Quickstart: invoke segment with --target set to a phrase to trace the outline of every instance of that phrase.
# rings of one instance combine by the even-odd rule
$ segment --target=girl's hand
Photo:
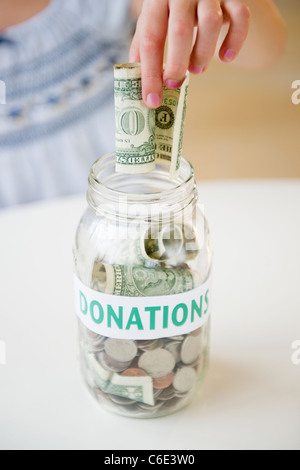
[[[221,29],[224,22],[230,23],[228,33],[219,51],[219,58],[225,62],[231,62],[237,57],[247,36],[250,22],[250,15],[248,7],[240,0],[144,0],[141,13],[138,20],[136,32],[130,50],[130,62],[142,62],[143,98],[146,104],[152,108],[158,107],[162,100],[162,87],[163,81],[168,88],[176,88],[182,84],[187,69],[192,73],[197,74],[204,73],[215,53]],[[168,35],[168,46],[165,71],[163,75],[164,47]],[[195,40],[195,27],[197,27],[197,35]]]

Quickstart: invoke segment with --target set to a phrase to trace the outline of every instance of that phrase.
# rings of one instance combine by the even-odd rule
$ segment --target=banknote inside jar
[[[136,238],[114,239],[109,239],[102,240],[98,250],[99,254],[97,259],[109,264],[132,265],[143,265],[147,267],[157,267],[167,265],[171,265],[175,266],[195,259],[201,253],[200,244],[196,232],[193,226],[188,224],[172,223],[149,224],[147,228],[137,227],[136,231],[138,234]]]

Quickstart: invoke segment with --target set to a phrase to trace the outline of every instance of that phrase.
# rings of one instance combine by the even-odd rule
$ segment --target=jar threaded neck
[[[89,177],[89,187],[87,195],[87,199],[91,208],[98,213],[105,213],[116,217],[137,218],[155,218],[159,217],[161,219],[185,210],[190,206],[194,206],[197,200],[197,187],[193,167],[186,159],[182,158],[178,177],[174,180],[169,180],[169,175],[168,168],[162,165],[157,165],[155,170],[150,173],[129,175],[115,172],[115,154],[111,153],[104,156],[95,162],[91,169]]]

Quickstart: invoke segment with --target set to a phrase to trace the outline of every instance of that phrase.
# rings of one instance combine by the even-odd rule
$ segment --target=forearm
[[[285,24],[279,12],[271,0],[242,0],[249,8],[251,14],[250,29],[246,40],[237,58],[233,63],[239,66],[253,68],[267,66],[276,60],[284,52],[286,41],[286,29]]]

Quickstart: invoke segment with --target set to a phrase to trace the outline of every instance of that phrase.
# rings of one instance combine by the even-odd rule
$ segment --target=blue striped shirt
[[[0,104],[0,208],[28,202],[86,191],[89,168],[92,163],[103,154],[114,151],[113,64],[127,61],[129,44],[134,25],[129,9],[129,0],[52,0],[47,8],[32,18],[19,25],[9,28],[0,34],[0,88],[7,104]]]

